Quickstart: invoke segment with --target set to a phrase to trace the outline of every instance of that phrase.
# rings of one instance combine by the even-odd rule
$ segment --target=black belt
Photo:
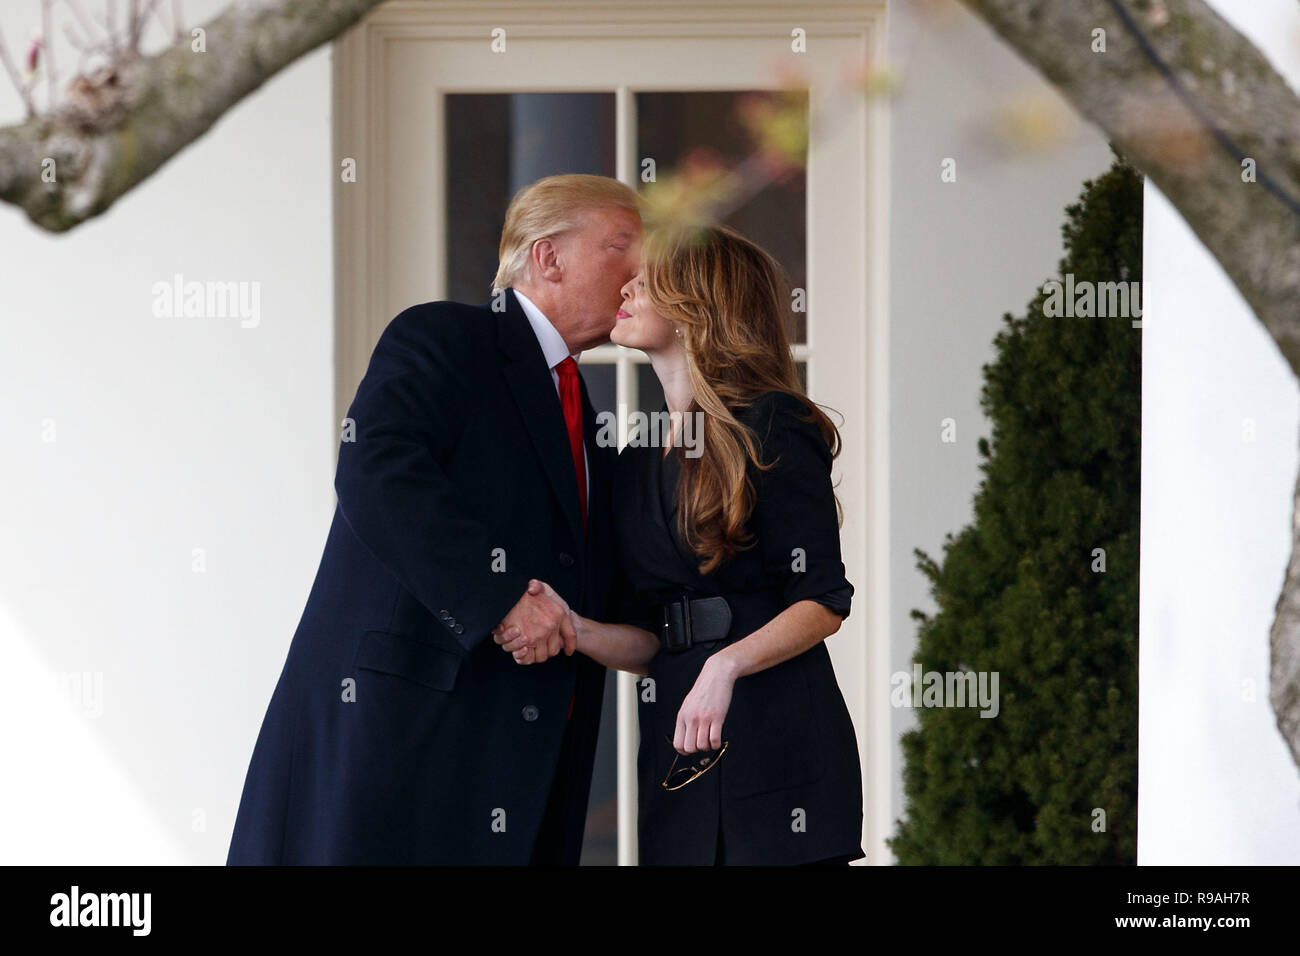
[[[663,622],[659,634],[660,642],[665,649],[672,652],[684,651],[695,645],[712,643],[726,639],[730,633],[732,622],[732,608],[724,596],[713,596],[697,598],[683,596],[660,606]]]

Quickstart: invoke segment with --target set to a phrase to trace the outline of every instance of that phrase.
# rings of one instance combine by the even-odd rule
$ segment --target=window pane
[[[653,366],[647,363],[638,363],[636,367],[638,387],[638,407],[640,411],[650,414],[660,411],[664,406],[664,396],[661,384],[654,370]]]
[[[447,299],[476,304],[489,300],[492,280],[497,268],[500,231],[508,203],[517,190],[542,177],[559,173],[591,173],[614,177],[615,136],[614,131],[615,102],[613,93],[519,93],[515,94],[447,94],[445,102],[447,239]]]
[[[590,400],[597,415],[603,411],[616,412],[616,365],[591,362],[581,362],[579,366],[581,376],[587,387]]]
[[[735,165],[753,151],[751,137],[739,119],[739,106],[743,97],[762,94],[743,91],[717,92],[643,92],[636,94],[639,159],[653,158],[659,175],[674,169],[692,151],[702,148],[714,151],[729,165]],[[793,288],[806,288],[806,173],[801,167],[782,182],[769,184],[722,220],[768,251],[784,268]],[[787,329],[793,343],[807,342],[806,313],[790,311]],[[807,124],[807,97],[803,97],[803,119]]]

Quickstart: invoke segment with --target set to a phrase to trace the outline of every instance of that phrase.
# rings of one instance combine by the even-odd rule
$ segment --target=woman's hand
[[[503,629],[499,624],[492,632],[495,640],[504,650],[511,653],[518,664],[530,664],[535,662],[535,652],[531,641],[524,637],[518,628],[512,626]],[[530,579],[527,593],[533,595],[544,595],[559,605],[569,617],[576,635],[583,618],[571,609],[560,595],[551,588],[549,584],[536,579]],[[576,641],[565,638],[564,651],[567,656],[572,656],[577,647]]]
[[[677,717],[673,746],[678,753],[687,754],[698,751],[719,749],[722,745],[722,727],[731,702],[735,679],[735,674],[728,658],[717,652],[707,659],[692,689],[683,702]]]

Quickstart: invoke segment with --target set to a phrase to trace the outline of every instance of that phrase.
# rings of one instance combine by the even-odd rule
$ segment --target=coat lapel
[[[681,464],[676,447],[669,451],[667,457],[663,457],[663,449],[654,445],[650,450],[653,454],[653,481],[650,490],[653,500],[659,505],[658,515],[676,556],[695,582],[701,578],[699,571],[699,557],[692,552],[680,536],[678,526],[679,505],[677,499],[677,486],[680,480]],[[667,413],[666,402],[660,411]]]
[[[498,344],[507,358],[505,376],[513,397],[526,424],[529,434],[576,541],[582,542],[584,538],[579,508],[578,491],[562,409],[549,368],[526,315],[511,289],[507,289],[505,295],[506,311],[497,324]]]

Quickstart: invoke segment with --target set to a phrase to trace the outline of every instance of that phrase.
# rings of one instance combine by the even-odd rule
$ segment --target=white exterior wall
[[[37,229],[15,207],[0,206],[0,437],[0,646],[8,689],[0,698],[0,762],[7,772],[0,792],[0,863],[100,864],[223,863],[252,745],[316,569],[334,505],[333,341],[328,50],[319,50],[288,68],[101,217],[59,237]],[[180,273],[188,280],[260,282],[260,322],[245,329],[239,317],[155,318],[152,286]],[[102,674],[101,715],[55,705],[54,674]],[[40,5],[8,2],[0,10],[0,26],[13,44],[26,39]],[[0,76],[0,124],[22,118],[17,95]],[[226,4],[192,0],[183,6],[189,25],[201,24]],[[193,548],[205,549],[206,573],[192,572]],[[54,419],[55,442],[42,441],[44,420]],[[64,52],[60,69],[66,77],[74,58]]]

